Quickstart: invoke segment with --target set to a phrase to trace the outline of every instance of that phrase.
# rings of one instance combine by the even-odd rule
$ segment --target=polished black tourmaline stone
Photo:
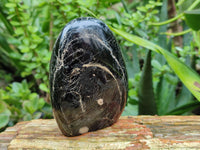
[[[50,87],[51,101],[55,118],[62,133],[67,136],[74,136],[104,128],[109,126],[116,122],[124,109],[127,97],[127,75],[125,65],[118,45],[112,33],[106,25],[101,21],[94,18],[79,18],[72,21],[66,25],[60,34],[54,46],[50,64]]]

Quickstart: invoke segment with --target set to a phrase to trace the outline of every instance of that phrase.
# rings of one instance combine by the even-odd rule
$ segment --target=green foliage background
[[[179,26],[184,30],[191,29],[181,35],[183,40],[182,46],[176,46],[173,33],[169,35],[164,33],[171,31],[171,26],[170,22],[159,25],[159,23],[168,20],[168,5],[167,1],[153,0],[140,1],[140,0],[129,1],[119,0],[51,0],[1,0],[0,3],[0,95],[0,129],[11,126],[20,121],[41,118],[52,118],[52,114],[49,97],[49,84],[48,79],[50,58],[53,45],[60,32],[65,25],[74,18],[91,16],[102,20],[107,24],[117,29],[125,31],[127,33],[140,37],[145,40],[149,40],[172,53],[180,61],[193,68],[196,72],[200,72],[200,34],[199,30],[193,31],[191,26],[187,27],[184,16],[184,10],[187,10],[192,3],[196,3],[194,9],[199,8],[199,0],[192,0],[190,4],[184,0],[175,4],[177,9],[177,16],[179,16]],[[152,114],[165,115],[170,115],[174,114],[181,115],[188,115],[196,108],[200,106],[199,102],[196,99],[180,81],[178,77],[169,66],[163,56],[153,52],[147,55],[147,49],[132,43],[115,34],[121,48],[126,63],[129,79],[129,83],[128,102],[123,115],[137,115],[140,102],[147,104],[149,108],[141,107],[139,112],[144,112],[141,114],[151,114],[150,112],[142,110],[151,110]],[[150,88],[144,90],[145,86]],[[185,14],[191,14],[190,12]],[[145,79],[151,76],[151,78]]]

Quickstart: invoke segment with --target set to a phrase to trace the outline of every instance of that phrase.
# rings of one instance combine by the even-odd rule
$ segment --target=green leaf
[[[42,98],[41,97],[38,101],[38,106],[37,107],[38,109],[42,109],[45,104],[45,100]]]
[[[2,113],[6,110],[6,106],[4,102],[2,100],[0,103],[0,113]]]
[[[187,29],[187,30],[180,32],[175,33],[165,32],[160,34],[164,34],[172,36],[180,36],[188,33],[192,31],[191,29]]]
[[[29,99],[32,100],[36,98],[38,98],[38,94],[36,93],[32,93],[29,95]]]
[[[41,38],[36,34],[32,34],[31,37],[32,37],[34,42],[36,43],[40,43],[44,40]]]
[[[37,110],[38,102],[39,97],[38,96],[36,93],[31,93],[28,98],[30,99],[25,101],[24,100],[23,106],[25,110],[31,114],[32,114]]]
[[[11,112],[7,109],[7,110],[2,113],[0,113],[0,121],[1,119],[0,124],[0,130],[3,126],[4,128],[8,123],[10,119]]]
[[[179,12],[183,12],[189,8],[196,0],[179,0],[177,4],[175,5],[177,5],[179,9],[178,10]],[[197,4],[197,6],[195,8],[199,6]]]
[[[122,114],[122,116],[134,116],[138,115],[138,105],[134,105],[128,104],[128,106],[126,106]]]
[[[157,22],[159,23],[155,22],[157,23],[150,23],[150,25],[154,25],[159,26],[168,24],[175,21],[176,20],[182,17],[183,15],[183,13],[182,13],[178,15],[173,18],[170,19],[162,22]]]
[[[9,122],[11,113],[9,109],[7,109],[6,104],[2,101],[0,101],[0,129],[6,126],[8,123]]]
[[[24,53],[26,53],[30,51],[30,50],[29,46],[24,45],[20,45],[19,47],[21,52]]]
[[[133,88],[131,89],[129,89],[128,92],[128,103],[133,104],[133,105],[138,104],[138,96],[137,91]]]
[[[28,30],[32,33],[34,33],[38,31],[38,28],[34,26],[28,26]]]
[[[78,4],[87,8],[88,8],[95,5],[95,3],[98,3],[96,1],[92,0],[83,0],[85,1],[81,0],[77,0],[77,2]]]
[[[13,8],[17,6],[16,3],[7,3],[5,6],[9,8]]]
[[[198,74],[193,70],[180,61],[180,60],[169,52],[157,45],[151,42],[134,35],[130,34],[120,30],[113,28],[109,26],[111,30],[117,34],[118,34],[123,37],[127,40],[138,45],[159,53],[161,53],[165,58],[170,66],[176,74],[185,85],[196,98],[200,101],[200,87],[197,85],[200,85],[200,78]]]
[[[31,114],[28,113],[26,114],[25,115],[23,118],[24,121],[28,121],[32,119],[32,118]]]
[[[176,89],[175,91],[176,87],[176,84],[172,84],[166,80],[166,75],[165,75],[161,77],[156,89],[156,96],[158,112],[158,115],[165,115],[167,112],[172,110],[173,108],[174,110],[176,99],[175,100]]]
[[[125,66],[126,64],[127,71],[129,78],[134,78],[135,72],[136,74],[135,70],[136,64],[134,64],[130,61],[129,56],[126,51],[122,48],[121,47],[122,51],[122,55],[125,61]],[[132,46],[132,43],[131,44]]]
[[[194,99],[192,95],[188,89],[183,85],[183,86],[179,94],[179,96],[178,94],[176,100],[177,98],[176,102],[177,101],[176,107],[178,107],[186,104],[189,103]]]
[[[92,16],[96,18],[98,18],[94,13],[85,7],[80,6],[80,10],[81,9],[85,11]]]
[[[20,83],[16,82],[15,81],[12,85],[12,89],[14,93],[20,93],[20,89],[22,89],[22,85]]]
[[[23,28],[19,27],[21,28],[16,28],[15,33],[18,35],[23,35],[24,33],[24,32]]]
[[[24,101],[23,106],[25,110],[31,114],[32,114],[36,111],[36,107],[35,100],[26,100],[28,101]]]
[[[1,33],[0,34],[0,47],[2,47],[2,49],[6,51],[2,52],[9,57],[9,53],[13,51],[10,47],[6,37]]]
[[[41,118],[42,114],[42,112],[36,112],[35,114],[34,112],[33,119],[37,119]]]
[[[162,68],[161,64],[156,60],[152,60],[152,62],[151,62],[153,67],[159,70],[163,69]]]
[[[7,29],[10,34],[12,35],[14,33],[12,25],[10,24],[9,19],[12,19],[10,18],[8,18],[6,14],[3,12],[1,8],[0,9],[1,9],[0,12],[0,19],[3,23]],[[12,17],[16,15],[14,14],[13,14]],[[11,15],[9,16],[11,17]]]
[[[39,98],[39,97],[37,93],[31,93],[28,98],[30,99],[25,101],[24,100],[23,106],[26,111],[33,115],[35,111],[36,112],[38,110],[40,110],[45,104],[45,102],[43,98]]]
[[[198,107],[199,107],[199,105],[200,103],[196,101],[191,101],[193,102],[188,103],[177,108],[167,113],[166,115],[180,115],[187,112],[191,111]]]
[[[142,72],[142,76],[141,76],[139,89],[138,93],[139,97],[139,115],[153,115],[157,114],[157,110],[155,101],[154,97],[153,86],[152,75],[151,58],[151,51],[148,51],[145,61],[144,67]]]
[[[39,86],[39,87],[42,91],[49,92],[49,90],[46,85],[47,84],[41,83]]]
[[[191,28],[194,30],[196,30],[196,31],[200,29],[200,9],[195,9],[197,10],[193,10],[184,12],[186,24]]]
[[[178,14],[180,15],[175,16],[175,17],[165,21],[157,23],[149,23],[152,25],[156,25],[160,26],[161,25],[165,25],[170,23],[180,18],[185,14],[183,13]],[[200,0],[196,0],[191,6],[190,4],[190,7],[186,10],[189,11],[195,8],[200,2]]]
[[[129,77],[128,80],[128,87],[129,89],[133,87],[133,85],[134,79]]]
[[[15,21],[10,21],[11,24],[15,26],[19,26],[21,24],[19,22]]]
[[[24,9],[28,9],[30,7],[28,5],[22,4],[24,5],[20,5],[19,4],[20,8]]]
[[[135,74],[140,72],[140,67],[138,55],[138,51],[134,49],[137,49],[134,47],[137,45],[135,45],[133,46],[132,47],[132,53],[133,59],[132,63],[134,75],[135,77]]]

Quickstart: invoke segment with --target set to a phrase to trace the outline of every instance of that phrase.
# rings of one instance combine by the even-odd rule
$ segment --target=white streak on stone
[[[68,50],[68,45],[69,47],[71,43],[76,40],[80,38],[76,38],[74,39],[67,44],[64,49],[62,53],[61,54],[61,49],[58,50],[58,54],[57,59],[55,66],[56,69],[53,75],[53,83],[52,88],[54,92],[55,87],[54,83],[55,85],[55,78],[58,71],[63,67],[64,67],[64,58],[65,54]],[[62,38],[65,39],[66,37],[65,38],[66,35]],[[59,42],[60,44],[60,41]]]
[[[82,112],[86,112],[85,111],[83,104],[81,95],[77,92],[73,91],[72,92],[79,96],[79,101],[81,108]]]
[[[82,112],[85,112],[85,110],[83,106],[82,99],[81,95],[79,101],[81,106]],[[79,93],[79,95],[80,95],[80,94]]]
[[[120,88],[120,87],[117,80],[112,73],[107,67],[101,65],[101,64],[94,63],[90,63],[88,64],[84,64],[83,67],[96,67],[100,68],[110,74],[116,82],[117,83],[117,87],[120,95],[120,99],[122,100],[122,94]]]
[[[102,44],[102,45],[108,49],[112,57],[115,61],[119,67],[123,75],[122,76],[123,80],[125,80],[125,75],[123,71],[123,69],[119,63],[119,62],[115,56],[113,54],[112,49],[105,44],[105,42],[104,42],[95,35],[93,34],[89,34],[85,35],[85,38],[89,38],[94,37],[92,39],[96,40]]]
[[[73,69],[71,74],[78,74],[80,70],[80,68],[75,68]]]

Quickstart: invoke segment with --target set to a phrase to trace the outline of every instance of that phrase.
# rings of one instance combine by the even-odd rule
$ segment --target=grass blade
[[[140,80],[139,93],[139,115],[153,115],[157,114],[156,104],[155,102],[153,90],[152,72],[151,61],[151,51],[148,51],[147,54],[144,66],[142,73],[141,79]]]
[[[166,115],[182,115],[182,114],[193,110],[198,107],[199,107],[199,103],[200,104],[198,101],[194,101],[189,103],[188,103],[177,108],[167,113]]]
[[[165,34],[171,36],[180,36],[188,33],[192,31],[192,29],[188,29],[181,32],[173,33],[171,33],[167,32],[163,33],[160,34]]]
[[[14,31],[12,26],[8,20],[7,19],[5,14],[2,10],[2,8],[0,8],[0,19],[4,24],[8,31],[11,35],[14,34]]]
[[[161,22],[155,23],[151,22],[153,23],[150,23],[150,25],[154,25],[159,26],[168,24],[184,16],[184,13],[180,13],[179,15],[175,16],[175,17],[168,20]],[[195,8],[200,2],[200,0],[197,0],[186,10],[189,11]]]
[[[165,74],[165,75],[161,77],[157,87],[156,90],[156,100],[158,115],[164,115],[168,112],[172,110],[176,107],[176,101],[175,97],[176,93],[176,86],[175,82],[173,85],[172,83],[168,82],[166,78],[167,74]]]
[[[118,34],[127,40],[135,44],[139,45],[148,49],[162,54],[165,58],[170,66],[176,74],[185,85],[196,98],[200,101],[200,78],[198,74],[193,70],[180,61],[180,60],[169,52],[157,45],[151,42],[134,35],[130,34],[120,30],[110,27],[111,30],[117,34]]]

